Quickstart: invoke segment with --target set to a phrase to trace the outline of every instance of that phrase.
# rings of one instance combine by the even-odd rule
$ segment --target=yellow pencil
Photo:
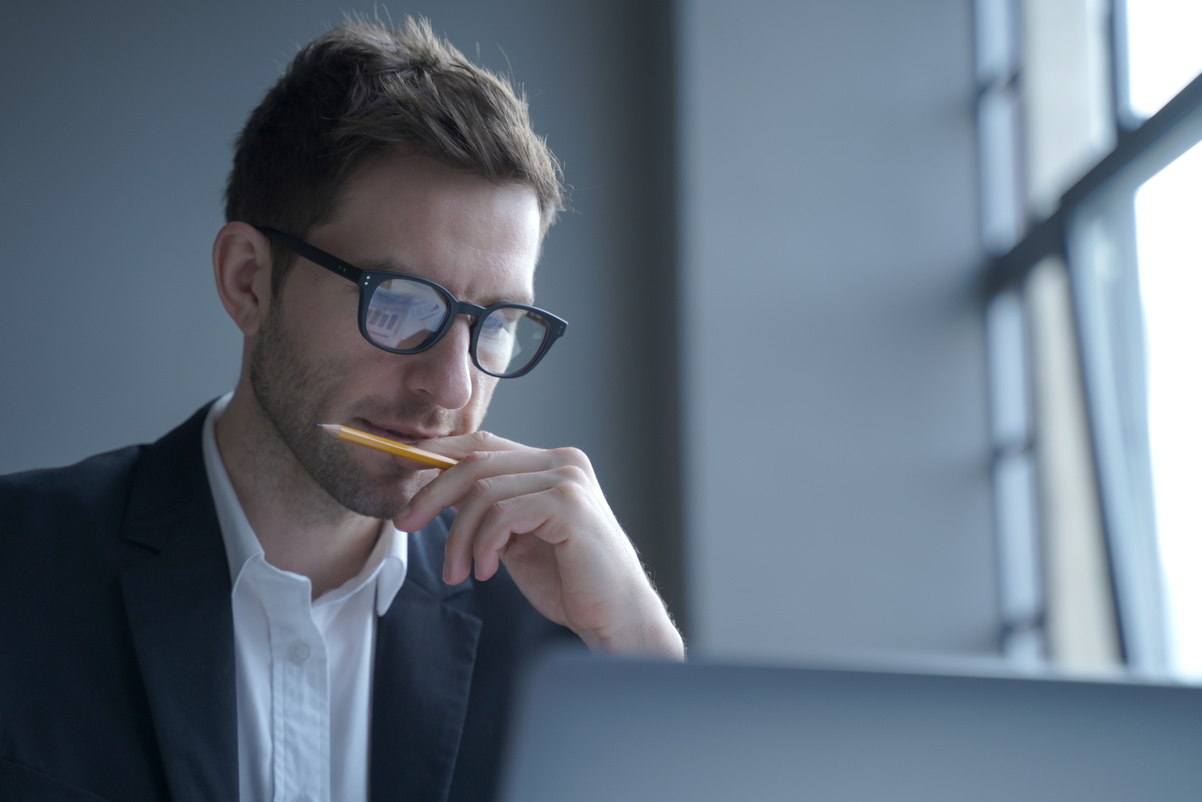
[[[457,464],[457,460],[345,426],[334,424],[319,424],[318,428],[341,440],[381,451],[444,470]]]

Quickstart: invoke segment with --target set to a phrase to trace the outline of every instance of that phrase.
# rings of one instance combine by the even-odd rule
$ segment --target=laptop
[[[939,802],[1039,800],[1107,802],[1202,800],[1202,686],[874,670],[612,660],[563,653],[549,657],[529,674],[514,720],[499,797],[506,802],[630,802],[675,800],[757,802],[780,800]]]

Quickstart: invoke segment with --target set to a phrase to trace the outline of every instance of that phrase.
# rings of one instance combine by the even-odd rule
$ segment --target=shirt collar
[[[202,446],[205,465],[229,564],[232,586],[236,586],[240,575],[252,560],[265,562],[263,549],[249,522],[233,488],[216,444],[215,423],[227,406],[233,393],[227,393],[213,403],[205,419],[202,434]],[[402,586],[407,572],[408,534],[395,528],[391,521],[383,521],[379,538],[362,571],[340,588],[323,595],[337,594],[344,590],[348,592],[375,579],[376,605],[377,615],[384,616]]]
[[[377,615],[382,616],[386,613],[402,585],[407,572],[407,555],[408,537],[407,533],[397,530],[391,521],[384,521],[376,545],[368,559],[360,576],[375,574],[376,605]],[[370,577],[366,577],[364,581],[370,581]]]

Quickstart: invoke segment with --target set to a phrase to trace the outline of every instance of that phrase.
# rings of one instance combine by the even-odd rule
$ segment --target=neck
[[[218,451],[242,507],[270,565],[309,577],[315,597],[348,581],[361,571],[378,538],[381,522],[345,509],[323,490],[300,464],[262,411],[246,381],[242,380],[216,424],[215,432]]]

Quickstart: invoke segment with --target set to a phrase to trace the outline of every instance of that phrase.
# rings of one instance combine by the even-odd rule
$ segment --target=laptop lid
[[[509,802],[716,800],[897,800],[902,801],[1123,800],[1202,800],[1202,688],[1178,685],[880,671],[623,661],[560,655],[543,662],[529,678],[511,738],[500,798]]]

